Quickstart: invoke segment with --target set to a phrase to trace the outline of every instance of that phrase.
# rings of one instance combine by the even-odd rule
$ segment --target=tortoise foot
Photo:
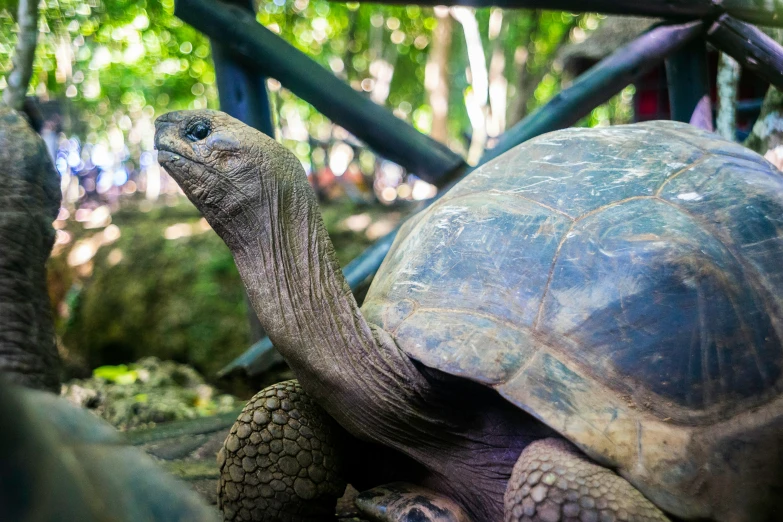
[[[534,442],[523,451],[514,467],[505,496],[505,522],[609,521],[668,522],[668,518],[627,481],[615,473],[592,462],[565,440],[552,438]]]
[[[257,522],[297,522],[334,520],[337,499],[343,494],[346,485],[343,479],[339,427],[303,390],[295,379],[270,386],[258,393],[250,400],[232,428],[218,456],[220,475],[218,490],[218,503],[226,521]]]

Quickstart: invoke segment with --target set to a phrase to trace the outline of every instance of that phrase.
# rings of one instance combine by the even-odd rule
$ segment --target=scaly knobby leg
[[[567,521],[596,522],[600,521],[669,522],[668,518],[627,481],[610,470],[591,462],[566,440],[550,438],[534,442],[523,451],[514,467],[505,495],[505,522],[550,522]]]
[[[218,502],[226,521],[249,522],[296,522],[334,520],[336,501],[343,494],[346,485],[343,478],[340,446],[342,433],[338,425],[306,394],[295,379],[270,386],[258,393],[250,400],[237,420],[218,455],[218,463],[221,475],[218,487]]]

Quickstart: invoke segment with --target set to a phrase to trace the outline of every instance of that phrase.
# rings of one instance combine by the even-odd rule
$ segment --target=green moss
[[[84,230],[79,223],[69,222],[67,228],[74,240],[50,262],[50,290],[59,311],[58,332],[62,340],[67,361],[86,369],[132,362],[150,355],[191,365],[209,379],[222,367],[244,351],[250,344],[248,312],[243,286],[228,248],[212,230],[199,224],[201,217],[191,204],[184,202],[172,207],[163,206],[146,213],[133,208],[117,211],[112,216],[112,224],[119,228],[121,235],[115,242],[100,247],[91,261],[91,274],[84,274],[85,263],[71,272],[65,260],[78,241],[104,234],[101,229]],[[323,209],[324,220],[335,245],[339,261],[344,265],[373,242],[363,230],[353,231],[344,225],[345,218],[358,213],[367,213],[363,222],[373,223],[385,218],[387,227],[399,220],[399,213],[390,215],[382,208],[360,209],[349,203],[327,205]],[[166,239],[166,230],[174,226],[189,231],[190,235],[176,239]]]
[[[149,355],[190,364],[209,376],[245,349],[250,341],[244,290],[228,249],[212,230],[201,231],[198,226],[199,217],[194,208],[162,208],[149,214],[123,210],[113,216],[113,223],[120,228],[121,236],[115,243],[100,248],[93,260],[93,275],[85,280],[78,298],[72,301],[69,320],[62,324],[61,333],[65,346],[91,368],[100,365],[125,363]],[[181,223],[189,225],[195,234],[177,239],[165,239],[166,228]]]
[[[243,401],[231,395],[221,394],[214,388],[206,383],[203,377],[191,367],[169,361],[162,361],[154,357],[147,357],[129,365],[105,366],[94,369],[92,378],[67,382],[62,392],[65,398],[92,411],[119,429],[129,430],[177,420],[192,419],[223,413],[236,412],[242,405]]]

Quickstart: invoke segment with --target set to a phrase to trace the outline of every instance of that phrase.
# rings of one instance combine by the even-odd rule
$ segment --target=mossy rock
[[[85,230],[80,223],[69,222],[67,228],[74,240],[50,261],[50,294],[54,297],[59,313],[58,328],[66,363],[75,361],[84,371],[98,366],[130,363],[148,355],[188,364],[212,381],[217,371],[245,350],[250,344],[248,309],[242,283],[229,251],[222,241],[206,224],[192,205],[184,200],[175,206],[160,206],[146,213],[129,206],[112,214],[111,223],[119,229],[121,237],[100,247],[89,262],[71,269],[65,261],[81,241],[100,240],[105,228]],[[349,203],[326,205],[323,210],[325,222],[335,244],[338,259],[344,265],[373,242],[363,230],[351,230],[344,225],[345,218],[358,213],[367,214],[364,221],[375,224],[384,219],[389,223],[396,223],[401,217],[380,208],[360,209]]]
[[[147,214],[129,210],[115,213],[111,219],[121,232],[120,239],[99,249],[92,259],[92,274],[81,282],[81,291],[69,303],[68,319],[60,324],[60,331],[66,350],[90,368],[102,365],[127,363],[148,355],[190,364],[205,375],[211,375],[246,348],[250,339],[244,290],[229,250],[212,230],[199,228],[200,217],[193,208],[162,208]],[[192,235],[171,239],[165,238],[166,230],[174,226],[190,229]]]

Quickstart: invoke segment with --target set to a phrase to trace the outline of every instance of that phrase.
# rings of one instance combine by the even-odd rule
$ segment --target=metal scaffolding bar
[[[666,59],[666,72],[672,120],[693,124],[701,128],[712,129],[712,114],[710,100],[710,87],[706,44],[702,38],[690,42]]]
[[[695,21],[682,24],[656,26],[616,51],[594,66],[576,80],[572,86],[560,92],[548,103],[518,123],[502,135],[496,147],[485,152],[482,162],[488,161],[516,145],[543,133],[569,127],[591,112],[594,108],[608,100],[629,84],[636,78],[660,64],[669,54],[678,50],[688,43],[704,35],[705,29],[703,22]]]
[[[459,5],[475,7],[499,7],[506,8],[558,10],[573,12],[595,12],[605,14],[645,16],[681,21],[709,17],[716,17],[723,13],[727,13],[739,19],[760,25],[783,26],[783,0],[646,0],[642,1],[638,0],[451,0],[445,5]],[[406,5],[412,2],[408,0],[371,0],[371,3]],[[419,0],[412,3],[419,5],[433,6],[445,4],[442,0]]]
[[[727,15],[723,15],[715,21],[709,29],[707,35],[708,41],[717,48],[729,55],[739,62],[743,69],[754,73],[772,84],[779,89],[783,89],[783,46],[755,27],[733,18]]]
[[[258,23],[252,14],[237,6],[214,0],[177,0],[175,14],[211,38],[219,40],[224,46],[262,74],[276,79],[293,93],[310,103],[320,112],[353,134],[382,156],[399,164],[428,182],[442,186],[464,170],[465,164],[462,158],[442,144],[418,131],[346,84],[281,38]]]

